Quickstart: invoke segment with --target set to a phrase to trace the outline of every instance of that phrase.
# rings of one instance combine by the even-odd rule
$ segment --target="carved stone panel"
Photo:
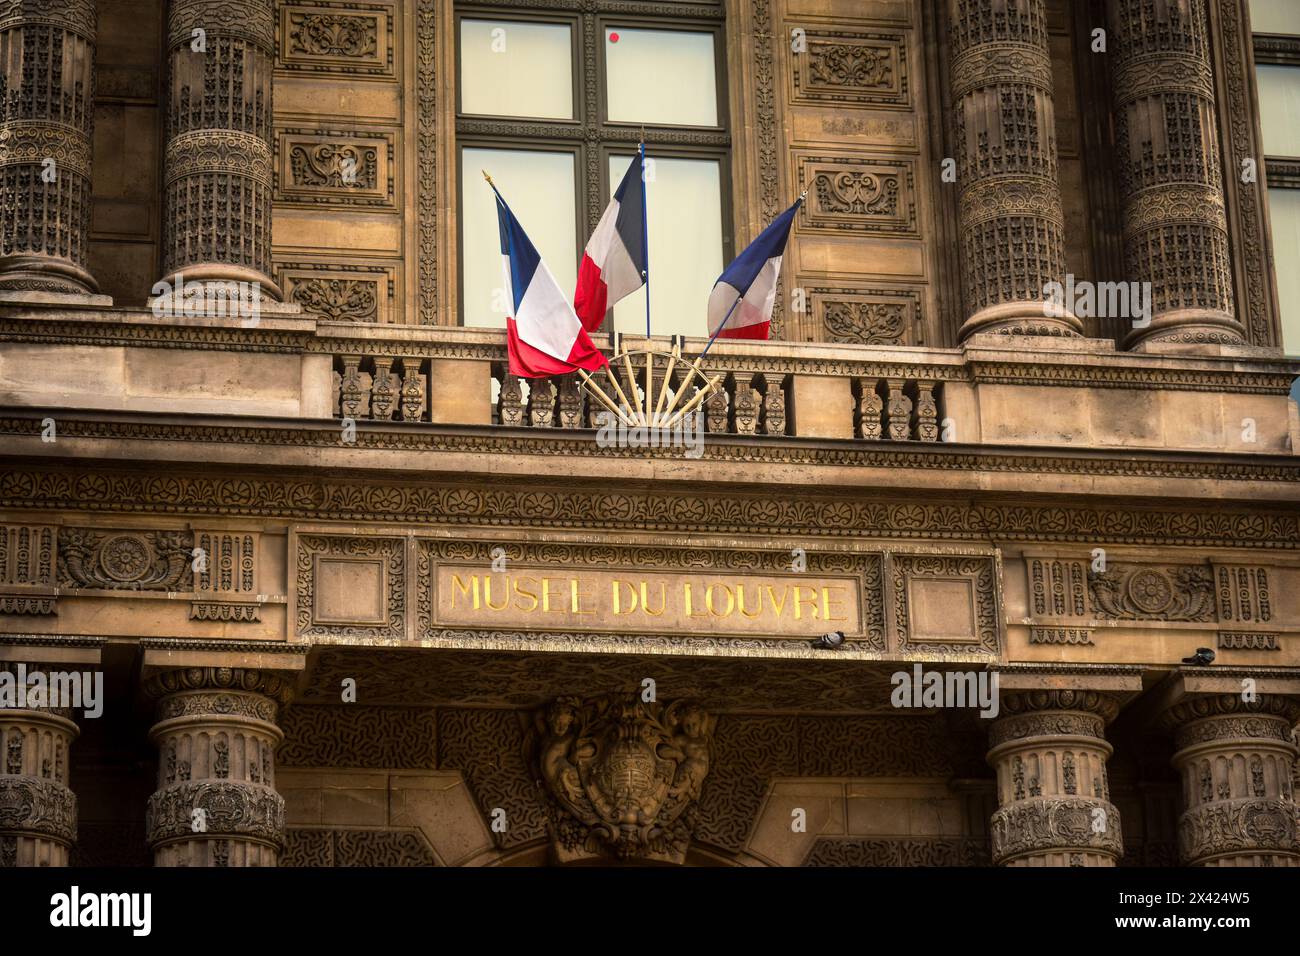
[[[190,619],[231,622],[256,622],[260,620],[260,609],[258,577],[258,554],[260,547],[260,534],[253,532],[207,531],[195,531],[195,548],[191,567],[195,577],[194,588],[198,598],[191,605]]]
[[[860,234],[876,236],[919,237],[913,164],[908,160],[870,158],[857,154],[815,154],[795,152],[797,182],[800,188],[808,188],[808,197],[798,213],[799,231],[839,234]]]
[[[318,263],[287,262],[279,264],[278,275],[287,300],[301,304],[305,314],[317,316],[324,321],[339,322],[389,323],[395,321],[395,289],[397,277],[395,268],[388,266],[331,266]]]
[[[808,339],[857,344],[902,345],[919,345],[923,336],[922,293],[917,289],[834,286],[804,286],[814,329],[809,329]]]
[[[285,3],[280,8],[280,40],[277,67],[281,69],[365,76],[396,77],[393,5],[384,3],[315,2],[311,3]]]
[[[902,554],[892,556],[892,603],[899,650],[901,654],[945,654],[997,658],[1002,652],[1002,624],[999,606],[1000,576],[996,556],[961,554]]]
[[[276,131],[276,203],[307,205],[314,208],[330,206],[395,209],[397,204],[395,186],[395,162],[396,136],[390,132],[365,133],[301,128],[281,128]]]
[[[1029,580],[1030,610],[1035,618],[1083,618],[1088,616],[1087,599],[1087,563],[1079,559],[1035,557],[1026,561]]]
[[[1218,603],[1218,617],[1220,622],[1227,624],[1263,624],[1272,620],[1273,613],[1267,569],[1261,567],[1216,565],[1214,571]]]
[[[901,31],[873,31],[809,29],[793,22],[790,27],[804,28],[807,47],[805,51],[792,56],[790,101],[793,106],[831,104],[838,106],[884,108],[906,108],[910,106],[906,35]]]
[[[55,578],[57,531],[53,526],[25,525],[0,525],[0,614],[21,614],[48,615],[57,613],[57,600],[53,593]]]
[[[400,538],[354,537],[303,535],[297,538],[296,549],[297,585],[296,633],[299,638],[332,636],[379,639],[394,641],[405,638],[405,540]]]
[[[59,587],[75,588],[178,591],[187,592],[193,590],[194,581],[192,567],[194,536],[190,531],[103,531],[73,528],[60,529],[57,567]]]

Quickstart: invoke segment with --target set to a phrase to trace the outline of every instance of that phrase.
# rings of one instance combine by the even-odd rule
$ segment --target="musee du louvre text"
[[[1300,98],[1300,3],[1226,0],[0,0],[0,685],[0,867],[579,867],[710,867],[1300,867],[1300,357]],[[117,891],[72,872],[59,893]],[[153,935],[176,907],[152,900]]]

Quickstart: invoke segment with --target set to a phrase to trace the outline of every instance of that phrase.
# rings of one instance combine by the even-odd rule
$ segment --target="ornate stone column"
[[[1105,765],[1113,749],[1103,736],[1106,723],[1119,711],[1114,699],[1097,692],[1066,690],[1034,690],[1002,695],[1001,716],[992,723],[987,760],[996,772],[999,808],[991,818],[993,863],[1011,866],[1114,866],[1123,851],[1119,812],[1110,802]]]
[[[0,0],[0,290],[46,291],[83,294],[97,292],[97,284],[86,269],[91,197],[91,171],[96,13],[94,0]]]
[[[1127,279],[1151,284],[1151,324],[1134,329],[1123,342],[1128,349],[1147,342],[1186,344],[1243,343],[1244,331],[1234,316],[1229,244],[1217,140],[1217,124],[1205,0],[1108,0],[1117,146]]]
[[[276,723],[280,708],[288,701],[289,685],[279,677],[254,670],[225,667],[195,667],[161,672],[146,683],[146,691],[157,700],[157,722],[149,732],[159,751],[158,789],[149,799],[145,829],[158,866],[276,866],[284,837],[284,800],[274,789],[274,752],[283,735]]]
[[[275,0],[171,0],[167,30],[169,91],[166,109],[166,145],[164,163],[164,282],[175,287],[178,273],[188,282],[257,282],[263,297],[278,301],[282,292],[271,279],[272,119],[272,74],[274,63]]]
[[[1078,335],[1083,324],[1058,302],[1047,302],[1046,285],[1064,282],[1063,213],[1058,176],[1051,64],[1044,0],[949,0],[952,101],[955,131],[963,289],[968,318],[959,331],[959,339],[980,331],[1049,335]]]
[[[44,707],[0,708],[0,868],[16,866],[68,866],[68,856],[77,834],[77,798],[68,786],[70,745],[80,732],[68,709]],[[6,670],[18,677],[18,664],[0,663],[0,670]],[[40,665],[28,665],[28,673]]]
[[[1297,844],[1297,815],[1293,776],[1297,755],[1291,728],[1300,717],[1300,702],[1275,695],[1261,695],[1253,702],[1244,701],[1238,693],[1187,698],[1162,716],[1167,727],[1175,730],[1176,751],[1172,762],[1181,774],[1183,811],[1179,823],[1179,854],[1183,864],[1206,866],[1300,866],[1300,848]]]

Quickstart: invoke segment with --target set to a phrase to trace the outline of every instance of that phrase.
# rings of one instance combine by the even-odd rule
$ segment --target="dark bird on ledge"
[[[1207,648],[1198,648],[1193,656],[1182,659],[1182,663],[1205,666],[1210,664],[1214,661],[1216,656],[1214,650]]]
[[[824,634],[812,641],[812,647],[819,649],[833,649],[841,646],[844,642],[845,636],[842,631],[837,631]]]

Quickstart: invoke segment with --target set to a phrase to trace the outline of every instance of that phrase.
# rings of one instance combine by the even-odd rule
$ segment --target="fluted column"
[[[1080,334],[1083,325],[1058,301],[1050,301],[1049,283],[1065,284],[1064,219],[1058,177],[1051,59],[1043,0],[949,0],[952,92],[956,142],[963,290],[968,318],[959,331],[959,338],[983,331],[1061,336]]]
[[[70,745],[80,732],[68,709],[45,707],[0,708],[0,868],[19,866],[66,866],[77,834],[77,800],[68,785]],[[19,676],[17,664],[0,663],[0,669]]]
[[[276,866],[284,837],[284,800],[275,790],[274,752],[283,735],[276,723],[281,706],[287,701],[289,686],[279,677],[254,670],[222,667],[203,667],[166,671],[148,680],[145,690],[157,700],[157,722],[149,733],[159,752],[158,790],[149,798],[145,829],[158,866]]]
[[[167,37],[169,85],[166,118],[167,136],[164,160],[164,282],[175,288],[178,272],[186,283],[258,283],[260,298],[281,299],[281,292],[271,278],[272,120],[272,75],[274,63],[274,0],[170,0]]]
[[[1119,176],[1123,210],[1123,239],[1127,278],[1132,281],[1150,283],[1151,323],[1133,330],[1123,344],[1129,349],[1147,341],[1189,345],[1244,342],[1244,330],[1234,317],[1229,241],[1217,141],[1217,122],[1205,0],[1108,0]]]
[[[86,269],[91,199],[91,144],[94,107],[94,62],[97,14],[94,0],[0,0],[0,290],[93,293],[98,285]]]
[[[1182,777],[1182,811],[1179,823],[1179,854],[1183,864],[1206,866],[1300,866],[1300,848],[1297,844],[1297,815],[1293,776],[1298,751],[1292,739],[1292,726],[1300,716],[1300,702],[1278,696],[1260,695],[1255,701],[1245,701],[1238,693],[1189,698],[1164,714],[1165,725],[1175,730],[1176,751],[1172,761]]]
[[[1113,749],[1104,736],[1105,725],[1119,710],[1115,701],[1101,693],[1065,690],[1038,690],[1004,694],[1001,700],[1002,715],[990,727],[990,750],[986,758],[996,772],[999,808],[991,818],[993,863],[1010,866],[1114,866],[1123,851],[1119,812],[1110,802],[1105,765]]]

